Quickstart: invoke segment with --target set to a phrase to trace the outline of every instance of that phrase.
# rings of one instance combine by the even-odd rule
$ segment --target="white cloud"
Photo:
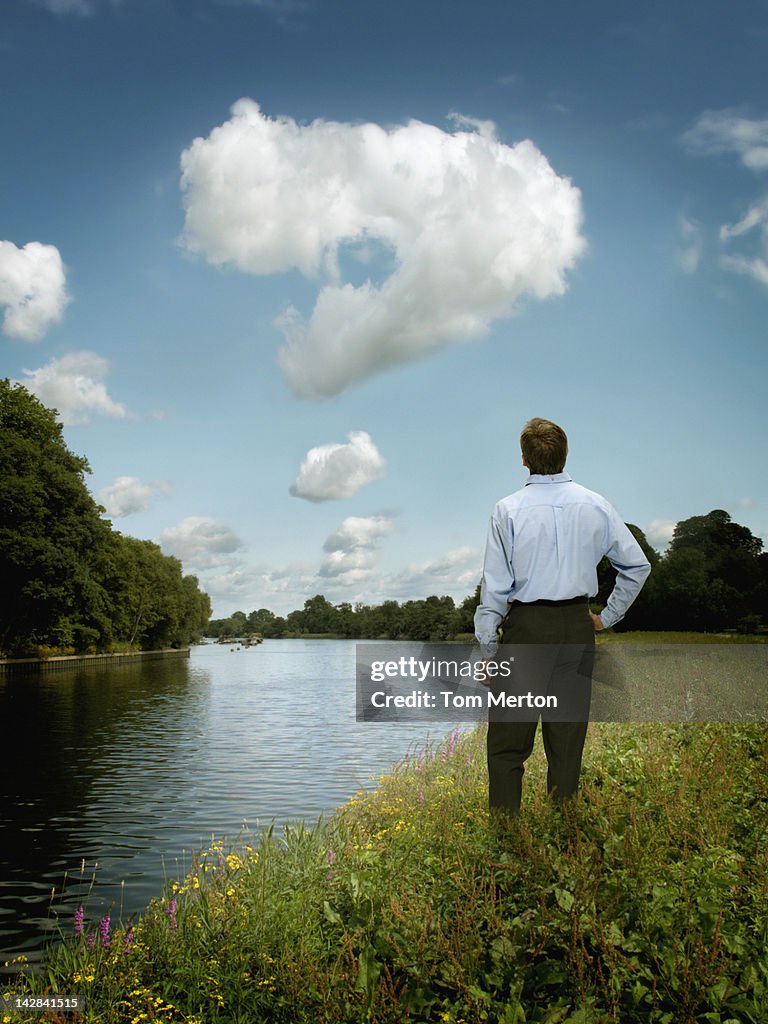
[[[683,143],[693,151],[706,154],[735,153],[740,159],[743,165],[755,171],[768,170],[768,120],[759,120],[748,118],[735,109],[723,109],[721,110],[708,110],[702,113],[695,125],[681,136]]]
[[[66,275],[59,251],[55,246],[31,241],[19,249],[12,241],[0,241],[0,306],[6,306],[2,329],[6,335],[32,342],[41,339],[51,325],[60,320],[69,299],[66,290]]]
[[[271,14],[279,20],[284,20],[290,16],[305,12],[310,6],[309,0],[216,0],[220,5],[229,6],[249,6],[258,8]]]
[[[729,256],[725,255],[720,261],[723,268],[748,276],[764,286],[768,287],[768,261],[760,257],[750,259],[742,256]]]
[[[721,265],[725,268],[748,276],[768,287],[768,195],[752,206],[737,224],[721,226],[719,239],[725,244],[758,228],[760,237],[757,254],[724,254],[721,258]]]
[[[744,117],[734,110],[704,111],[695,126],[682,136],[682,141],[692,150],[702,153],[736,153],[744,165],[756,172],[768,170],[768,120],[757,120]],[[719,262],[724,269],[743,274],[768,287],[768,195],[753,204],[736,224],[721,226],[719,236],[722,244],[727,245],[758,228],[760,235],[757,252],[724,253]]]
[[[57,14],[70,13],[85,15],[92,13],[92,6],[84,0],[42,0],[42,5],[50,11]]]
[[[35,370],[24,369],[25,378],[20,382],[47,406],[57,409],[62,423],[69,425],[88,424],[92,413],[119,419],[127,416],[127,410],[124,404],[116,402],[110,397],[103,381],[110,369],[107,360],[92,352],[79,351],[51,360],[43,366]]]
[[[720,230],[720,240],[725,242],[742,235],[752,230],[756,227],[760,227],[765,231],[768,226],[768,195],[750,208],[740,221],[733,225],[723,225]]]
[[[96,499],[100,504],[104,506],[108,515],[115,518],[124,517],[145,510],[157,496],[168,494],[170,490],[169,484],[164,481],[152,481],[146,482],[132,476],[122,476],[117,478],[111,483],[97,492]]]
[[[328,537],[323,547],[327,554],[320,567],[318,575],[323,578],[329,578],[344,586],[351,586],[369,579],[374,575],[377,562],[376,548],[379,540],[393,531],[394,525],[393,519],[386,514],[364,517],[346,517],[336,531]]]
[[[482,552],[476,548],[465,546],[449,551],[441,558],[409,567],[389,578],[386,584],[391,594],[396,595],[403,599],[421,599],[433,594],[440,596],[445,594],[462,599],[472,592],[479,582],[482,572]]]
[[[686,273],[693,274],[698,268],[701,259],[703,248],[702,234],[700,225],[695,221],[685,217],[680,217],[678,223],[680,238],[680,247],[677,255],[679,267]]]
[[[664,548],[671,542],[677,521],[665,518],[659,518],[652,521],[644,532],[649,543],[655,548]]]
[[[290,487],[291,495],[315,502],[342,499],[351,497],[367,484],[385,474],[386,463],[367,432],[359,431],[348,434],[348,444],[328,444],[310,449],[302,463],[296,480]]]
[[[228,556],[243,548],[244,544],[231,527],[217,520],[207,517],[190,516],[161,533],[159,543],[164,553],[174,556],[181,560],[186,572],[202,573],[208,570],[225,568],[230,571],[233,567]]]
[[[388,130],[377,125],[316,121],[303,127],[288,117],[266,118],[255,102],[244,98],[233,106],[231,119],[191,145],[180,158],[186,221],[183,241],[188,251],[202,253],[212,264],[230,264],[242,271],[262,276],[296,269],[309,278],[323,278],[309,321],[290,306],[277,321],[286,339],[278,357],[288,381],[298,396],[329,397],[382,370],[485,334],[493,320],[512,315],[517,301],[528,294],[541,299],[565,292],[565,275],[584,251],[580,193],[567,179],[558,177],[530,140],[510,147],[495,139],[492,123],[463,120],[452,134],[416,121]],[[343,248],[385,252],[395,266],[380,286],[370,280],[356,286],[343,278],[338,255]]]

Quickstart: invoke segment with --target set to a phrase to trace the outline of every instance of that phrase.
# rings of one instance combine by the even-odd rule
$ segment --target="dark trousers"
[[[513,604],[503,626],[501,656],[510,655],[514,658],[512,685],[497,682],[491,688],[494,695],[503,690],[530,693],[540,697],[557,696],[559,711],[541,711],[543,741],[548,764],[547,791],[556,801],[565,801],[577,793],[589,715],[592,663],[594,651],[594,630],[586,599],[566,604],[553,603]],[[538,721],[537,713],[529,708],[519,712],[490,710],[487,740],[490,808],[515,816],[519,813],[525,762],[532,753]]]

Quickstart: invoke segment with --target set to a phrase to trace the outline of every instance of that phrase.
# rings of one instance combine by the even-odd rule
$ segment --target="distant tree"
[[[319,594],[305,601],[302,617],[302,631],[310,633],[326,633],[335,632],[338,622],[338,613],[335,607],[322,595]]]
[[[466,597],[461,603],[458,609],[459,616],[458,623],[458,632],[469,633],[474,633],[474,618],[475,612],[480,603],[481,591],[481,585],[479,582],[473,593]]]
[[[677,524],[668,550],[657,569],[651,594],[654,614],[654,628],[710,631],[726,627],[735,628],[745,618],[760,610],[764,581],[764,573],[761,552],[762,540],[751,533],[748,528],[732,522],[729,514],[722,510],[714,510],[704,516],[692,517]]]

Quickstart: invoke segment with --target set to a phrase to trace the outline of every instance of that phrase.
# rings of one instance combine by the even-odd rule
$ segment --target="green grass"
[[[621,642],[655,644],[659,643],[682,644],[703,644],[764,643],[768,642],[768,636],[764,634],[750,635],[734,633],[718,633],[667,631],[629,631],[625,633],[618,633],[613,630],[607,630],[596,634],[598,642]]]
[[[325,823],[291,826],[280,840],[267,832],[230,850],[216,844],[196,858],[190,872],[153,901],[128,942],[124,930],[113,931],[106,949],[95,921],[50,953],[46,978],[21,971],[30,991],[79,992],[87,997],[86,1021],[113,1022],[332,1024],[435,1022],[506,1024],[766,1024],[768,1013],[768,738],[764,725],[592,724],[588,739],[580,800],[561,811],[543,795],[546,766],[540,745],[529,762],[521,818],[505,827],[488,817],[483,728],[405,758],[370,791],[359,793]]]

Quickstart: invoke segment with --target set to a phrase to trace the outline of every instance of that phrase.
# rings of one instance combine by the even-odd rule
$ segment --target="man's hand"
[[[602,631],[605,627],[599,615],[595,614],[590,610],[589,613],[592,619],[594,627],[596,631]]]
[[[485,687],[490,687],[492,681],[485,670],[485,666],[494,659],[489,658],[479,659],[474,669],[475,676],[476,680],[482,671],[484,677],[479,680]]]

